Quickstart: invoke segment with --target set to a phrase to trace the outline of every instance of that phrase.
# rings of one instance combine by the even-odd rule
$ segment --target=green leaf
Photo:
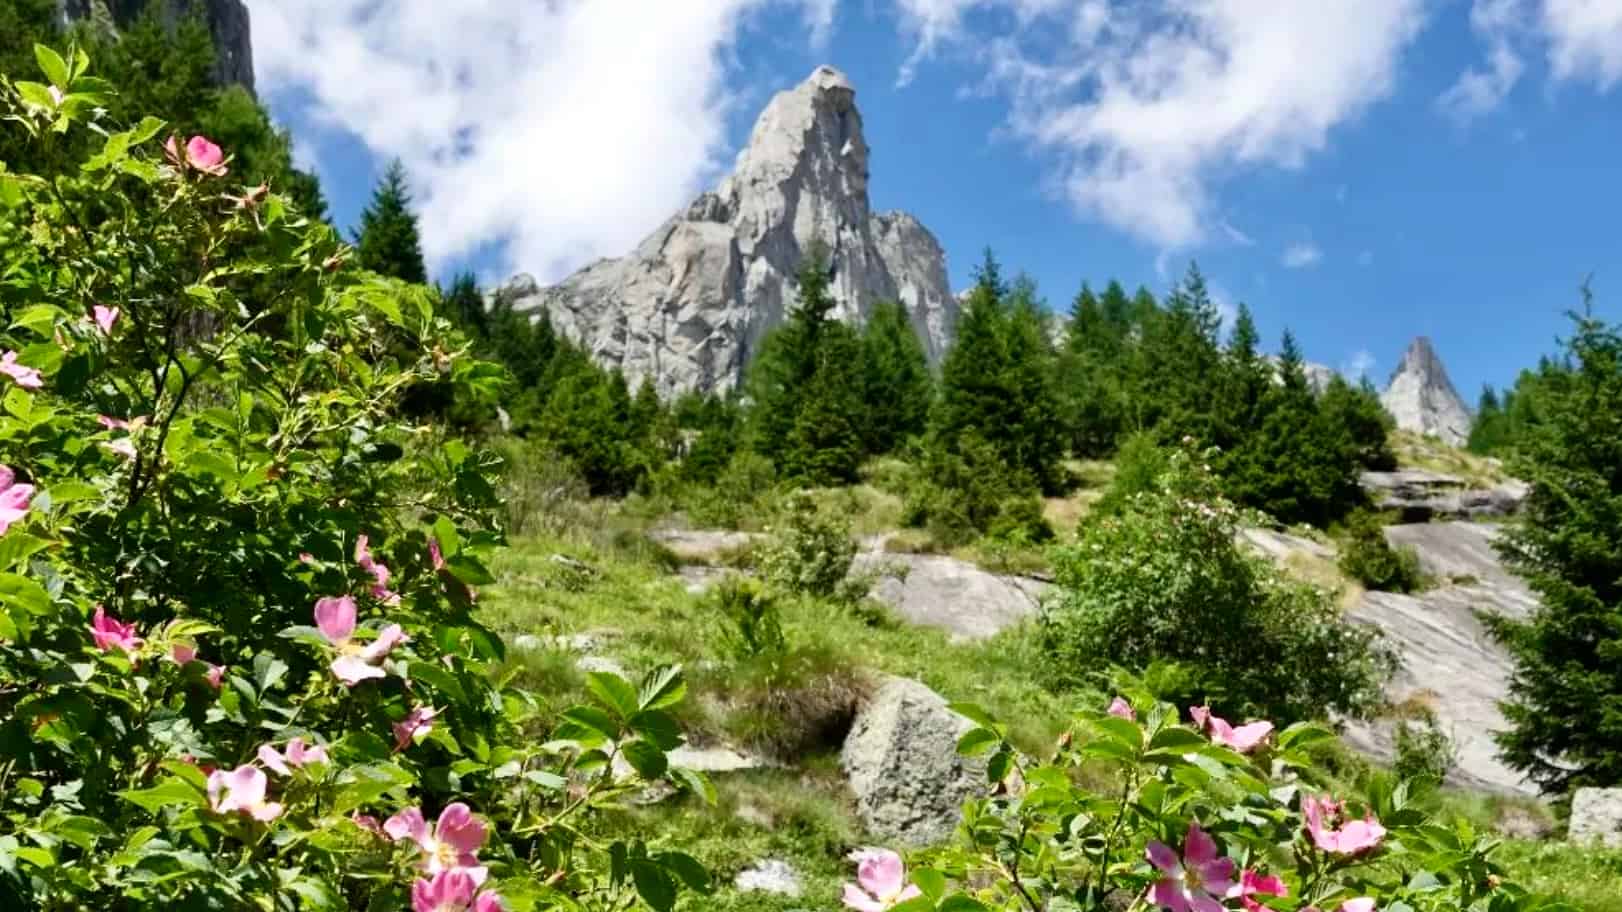
[[[667,708],[679,704],[686,696],[686,686],[681,673],[681,667],[677,665],[666,665],[655,669],[644,678],[639,695],[639,707],[644,710],[655,710]]]
[[[719,798],[713,784],[702,773],[679,766],[672,766],[668,771],[671,778],[679,782],[692,793],[701,797],[707,805],[714,806]]]
[[[51,603],[49,595],[41,585],[33,580],[13,573],[0,573],[0,603],[17,606],[35,615],[45,615],[51,612]]]
[[[150,788],[142,790],[126,790],[116,793],[122,798],[141,807],[151,813],[155,814],[164,807],[175,805],[184,805],[201,808],[207,806],[207,795],[187,782],[178,778],[169,778]]]
[[[610,672],[590,672],[587,676],[586,687],[597,700],[611,709],[623,720],[627,720],[639,710],[639,702],[637,692],[630,684],[618,675]]]
[[[0,568],[13,568],[21,564],[29,557],[47,547],[49,542],[22,532],[10,531],[0,539]]]
[[[712,888],[709,872],[692,856],[679,852],[664,852],[655,857],[657,861],[671,871],[692,890],[708,894]]]
[[[1105,716],[1091,721],[1091,726],[1101,735],[1126,747],[1134,753],[1142,749],[1144,736],[1141,728],[1137,722],[1113,716]]]
[[[630,718],[628,725],[631,730],[666,751],[674,750],[681,745],[683,739],[678,725],[674,718],[663,712],[655,710],[636,713]]]
[[[985,728],[997,731],[1001,730],[998,724],[990,714],[977,704],[965,702],[949,703],[948,709],[972,721]]]
[[[1199,748],[1204,746],[1209,742],[1205,737],[1191,730],[1177,726],[1169,726],[1155,733],[1149,744],[1150,751],[1167,751],[1182,752]]]
[[[618,737],[621,727],[607,714],[593,707],[585,706],[577,706],[562,712],[562,718],[610,740]],[[575,737],[570,740],[581,740]]]
[[[165,127],[165,121],[155,117],[145,116],[130,132],[132,144],[138,145],[148,142],[160,132]]]
[[[661,778],[669,768],[668,761],[663,751],[649,741],[637,740],[622,745],[622,753],[635,770],[645,779],[652,780]]]
[[[1279,736],[1279,747],[1284,750],[1297,749],[1316,743],[1336,738],[1334,732],[1322,725],[1310,722],[1300,722],[1287,727]]]
[[[64,92],[71,86],[71,75],[67,64],[57,52],[45,45],[35,43],[34,48],[35,58],[41,70],[49,81]]]
[[[938,902],[945,893],[946,885],[946,878],[942,873],[931,868],[915,868],[911,873],[911,880],[913,884],[917,885],[924,895]]]
[[[939,907],[939,912],[989,912],[989,908],[977,900],[962,894],[957,894],[944,900]],[[897,906],[897,912],[901,912],[901,907]]]
[[[11,324],[12,328],[25,328],[42,337],[50,337],[57,323],[64,315],[63,309],[51,304],[36,304],[20,310],[15,316]]]
[[[996,733],[984,728],[975,728],[966,732],[957,742],[957,752],[965,756],[975,756],[984,753],[1002,742],[1002,738]]]
[[[496,582],[494,576],[478,561],[469,555],[465,554],[460,554],[454,557],[447,557],[446,565],[448,570],[460,581],[469,585],[489,585]]]
[[[649,859],[643,858],[632,858],[628,862],[632,879],[638,894],[648,905],[658,912],[669,912],[673,909],[676,897],[676,886],[674,881],[662,866]]]
[[[567,779],[552,772],[541,770],[530,770],[523,773],[523,778],[549,791],[563,791],[568,785]]]

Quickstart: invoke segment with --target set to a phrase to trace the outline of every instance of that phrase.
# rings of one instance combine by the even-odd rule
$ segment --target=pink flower
[[[1107,710],[1109,714],[1114,716],[1132,721],[1137,719],[1134,708],[1123,698],[1117,695],[1111,703]]]
[[[1386,831],[1370,813],[1362,820],[1344,821],[1345,804],[1326,797],[1320,799],[1310,795],[1303,797],[1303,811],[1308,831],[1314,843],[1320,850],[1336,854],[1354,854],[1374,848],[1382,841]]]
[[[493,891],[484,891],[474,895],[478,885],[465,870],[446,870],[428,879],[417,879],[413,885],[412,894],[412,912],[498,912],[502,909],[499,897]]]
[[[385,835],[383,828],[376,818],[371,815],[363,815],[358,810],[351,814],[350,820],[359,828],[380,837]]]
[[[302,563],[307,565],[314,563],[315,559],[311,553],[307,552],[300,552],[297,559]]]
[[[176,643],[172,646],[171,653],[171,657],[176,664],[185,665],[195,660],[197,655],[197,651],[195,645],[184,643]]]
[[[205,675],[206,679],[215,690],[219,690],[222,685],[225,666],[208,663],[208,670]]]
[[[1261,912],[1265,908],[1251,897],[1255,895],[1288,896],[1288,889],[1280,878],[1274,875],[1264,876],[1253,870],[1247,869],[1242,872],[1241,881],[1228,891],[1227,898],[1239,898],[1243,907],[1248,912]]]
[[[110,430],[127,430],[130,426],[128,421],[104,415],[98,415],[97,420],[100,425]]]
[[[322,634],[337,650],[339,655],[331,664],[331,670],[344,684],[352,686],[362,680],[385,677],[385,672],[376,665],[397,645],[410,640],[398,624],[389,625],[368,645],[362,645],[352,640],[356,624],[356,603],[351,596],[321,598],[317,601],[314,611],[317,627]]]
[[[123,437],[115,440],[101,443],[100,445],[112,453],[127,460],[136,458],[137,453],[133,441],[128,437]]]
[[[435,537],[428,537],[428,547],[432,568],[436,572],[442,570],[446,565],[441,546]]]
[[[900,856],[889,849],[866,849],[858,852],[853,856],[858,863],[857,884],[845,884],[842,899],[843,905],[858,912],[881,912],[922,894],[917,886],[906,883],[904,864]]]
[[[390,569],[383,563],[374,559],[369,549],[369,537],[365,534],[358,536],[354,555],[357,565],[374,577],[374,584],[370,592],[378,600],[390,605],[398,605],[401,597],[387,588],[392,575]]]
[[[1209,734],[1213,742],[1229,747],[1241,753],[1249,753],[1264,742],[1273,729],[1273,723],[1265,721],[1254,722],[1235,728],[1225,720],[1210,714],[1208,707],[1190,707],[1189,713],[1196,726]]]
[[[1339,908],[1339,912],[1375,912],[1375,901],[1368,897],[1358,897],[1344,901]],[[1302,907],[1301,912],[1320,912],[1315,906]]]
[[[222,149],[203,136],[193,136],[186,145],[186,158],[189,165],[200,172],[218,177],[225,176],[228,172]]]
[[[135,635],[135,624],[124,624],[106,614],[103,607],[98,604],[91,625],[92,637],[98,649],[106,653],[115,646],[133,654],[138,650],[144,641]]]
[[[329,761],[324,747],[317,745],[306,747],[302,738],[296,736],[288,742],[285,755],[269,744],[262,745],[257,752],[257,758],[267,767],[281,775],[291,775],[291,770],[311,764],[324,764]]]
[[[487,877],[487,869],[478,865],[476,854],[484,841],[486,833],[484,824],[472,815],[466,803],[456,802],[445,807],[433,828],[429,828],[419,808],[410,808],[389,818],[383,825],[384,832],[395,841],[411,839],[424,855],[420,863],[425,872],[431,876],[453,870],[464,870],[476,885],[482,884]]]
[[[121,310],[116,307],[108,307],[101,305],[93,305],[92,309],[93,319],[101,334],[110,336],[113,328],[120,316]]]
[[[268,779],[262,771],[251,765],[243,765],[230,772],[214,771],[207,779],[207,789],[212,808],[219,813],[242,812],[261,822],[268,822],[281,814],[283,805],[265,800]]]
[[[0,464],[0,535],[5,534],[11,525],[21,520],[29,510],[30,502],[35,489],[33,485],[15,483],[15,474],[11,468]]]
[[[17,351],[6,351],[0,358],[0,372],[13,378],[17,385],[25,389],[40,389],[43,385],[43,378],[38,370],[17,363]]]
[[[1157,841],[1149,842],[1146,851],[1149,861],[1165,875],[1151,887],[1150,900],[1171,912],[1224,912],[1220,897],[1225,897],[1234,886],[1232,879],[1234,864],[1232,860],[1220,855],[1216,842],[1195,823],[1191,822],[1185,841],[1184,853],[1181,860],[1171,848]]]
[[[428,735],[432,730],[431,720],[437,715],[437,708],[417,706],[410,710],[406,717],[392,726],[396,741],[395,751],[400,750]]]

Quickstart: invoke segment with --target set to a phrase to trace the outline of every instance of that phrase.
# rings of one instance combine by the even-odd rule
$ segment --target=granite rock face
[[[946,629],[955,639],[968,640],[989,638],[1001,630],[1038,613],[1041,598],[1048,590],[1050,585],[1031,578],[992,574],[970,563],[946,556],[879,553],[869,552],[856,555],[851,572],[876,574],[872,596],[887,605],[909,623]]]
[[[1622,848],[1622,788],[1589,788],[1577,788],[1572,803],[1568,834],[1569,841],[1574,844],[1589,845],[1596,842],[1608,848]]]
[[[65,22],[89,19],[107,22],[116,28],[125,27],[140,17],[149,7],[156,6],[164,23],[171,28],[193,13],[200,14],[210,29],[215,50],[215,81],[219,86],[240,85],[250,93],[254,92],[254,72],[249,11],[243,0],[58,0],[58,7]]]
[[[1380,400],[1400,429],[1435,437],[1452,446],[1463,446],[1468,440],[1473,420],[1470,412],[1452,384],[1428,337],[1418,337],[1410,344]]]
[[[841,72],[824,65],[797,87],[777,94],[760,115],[731,175],[660,226],[627,256],[596,261],[553,287],[542,287],[533,277],[520,274],[495,294],[519,311],[547,312],[560,332],[583,344],[602,365],[621,368],[633,387],[649,376],[663,396],[690,390],[722,391],[735,387],[768,330],[781,323],[796,302],[796,272],[813,248],[820,246],[828,258],[830,289],[839,319],[861,323],[879,301],[900,301],[932,362],[942,358],[955,330],[959,304],[949,289],[944,252],[933,235],[910,214],[871,212],[868,191],[868,150],[852,86]]]
[[[1512,479],[1484,488],[1471,488],[1461,479],[1450,475],[1414,469],[1390,472],[1363,472],[1360,476],[1360,485],[1378,509],[1397,511],[1405,522],[1423,522],[1433,519],[1467,519],[1508,516],[1517,513],[1529,492],[1529,485]]]
[[[841,764],[856,799],[859,816],[872,834],[907,846],[922,846],[942,842],[955,830],[965,799],[985,791],[985,760],[958,755],[956,742],[974,723],[951,711],[942,697],[917,680],[894,678],[884,682],[860,711],[842,749]]]

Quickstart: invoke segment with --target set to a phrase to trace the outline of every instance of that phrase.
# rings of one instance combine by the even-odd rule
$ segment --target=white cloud
[[[1461,125],[1497,108],[1519,80],[1524,70],[1524,63],[1516,46],[1532,19],[1531,0],[1475,0],[1470,11],[1470,27],[1488,47],[1486,68],[1470,67],[1437,99],[1438,106]]]
[[[1163,247],[1187,247],[1205,240],[1215,228],[1213,188],[1234,171],[1265,166],[1296,168],[1325,145],[1329,132],[1390,93],[1398,55],[1421,29],[1425,0],[1322,0],[1286,4],[1271,0],[1147,0],[1143,3],[1106,5],[1090,0],[897,0],[917,47],[911,64],[957,38],[970,8],[1015,12],[1004,34],[972,36],[989,71],[988,83],[1012,100],[1008,133],[1053,158],[1062,191],[1079,210]]]
[[[1589,79],[1602,91],[1607,91],[1622,79],[1622,4],[1612,0],[1544,0],[1541,26],[1549,42],[1549,57],[1554,76],[1561,79]]]
[[[1224,236],[1230,241],[1240,246],[1247,247],[1254,246],[1256,242],[1252,237],[1223,218],[1219,223],[1219,227]]]
[[[1354,382],[1368,376],[1377,362],[1375,358],[1369,350],[1363,349],[1353,353],[1342,366],[1341,374]]]
[[[1288,246],[1282,254],[1281,262],[1286,268],[1297,269],[1312,267],[1320,263],[1323,258],[1322,250],[1311,242],[1297,242]]]
[[[373,0],[251,0],[258,80],[262,93],[318,130],[327,142],[361,142],[379,159],[401,156],[412,177],[428,257],[435,265],[494,244],[507,266],[551,279],[595,256],[621,254],[689,198],[725,164],[726,56],[746,16],[769,0],[647,3],[643,0],[403,0],[381,6]],[[808,31],[826,33],[832,22],[833,0],[802,0]]]

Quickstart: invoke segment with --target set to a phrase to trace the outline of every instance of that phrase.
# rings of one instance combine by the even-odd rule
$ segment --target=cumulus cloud
[[[1474,0],[1470,14],[1471,27],[1486,48],[1486,65],[1469,67],[1437,100],[1441,109],[1462,123],[1496,109],[1521,78],[1525,68],[1524,57],[1540,44],[1546,53],[1552,78],[1559,81],[1588,81],[1603,93],[1622,80],[1622,5],[1612,0]]]
[[[1511,91],[1522,75],[1525,65],[1515,45],[1533,17],[1529,0],[1475,0],[1470,13],[1471,28],[1488,47],[1486,67],[1469,67],[1438,99],[1439,107],[1458,122],[1464,123],[1496,108]]]
[[[1342,366],[1341,373],[1350,380],[1355,382],[1369,376],[1370,372],[1377,363],[1375,357],[1366,348],[1353,353]]]
[[[1549,42],[1549,57],[1553,74],[1559,79],[1588,79],[1603,91],[1610,90],[1622,77],[1622,5],[1612,0],[1544,0],[1541,21],[1542,29]]]
[[[971,9],[1000,14],[985,21],[1003,23],[1000,33],[972,36],[989,73],[987,84],[1011,99],[1009,133],[1052,158],[1065,196],[1081,211],[1163,247],[1188,247],[1219,230],[1213,187],[1232,172],[1260,166],[1299,167],[1327,142],[1328,133],[1390,93],[1399,54],[1421,29],[1424,0],[1320,0],[1310,3],[1280,3],[1275,0],[1161,0],[1109,5],[1097,0],[898,0],[904,23],[917,42],[911,65],[960,37]]]
[[[1282,266],[1292,269],[1300,269],[1314,266],[1321,262],[1323,255],[1321,249],[1311,242],[1298,242],[1290,245],[1283,252],[1281,259]]]
[[[726,56],[747,16],[768,0],[647,3],[643,0],[400,0],[251,0],[258,81],[263,94],[332,141],[361,141],[379,160],[400,156],[411,174],[422,221],[425,254],[434,265],[495,246],[505,266],[554,278],[592,257],[623,253],[716,175],[725,158]],[[802,0],[806,31],[825,35],[832,23],[834,0]]]

